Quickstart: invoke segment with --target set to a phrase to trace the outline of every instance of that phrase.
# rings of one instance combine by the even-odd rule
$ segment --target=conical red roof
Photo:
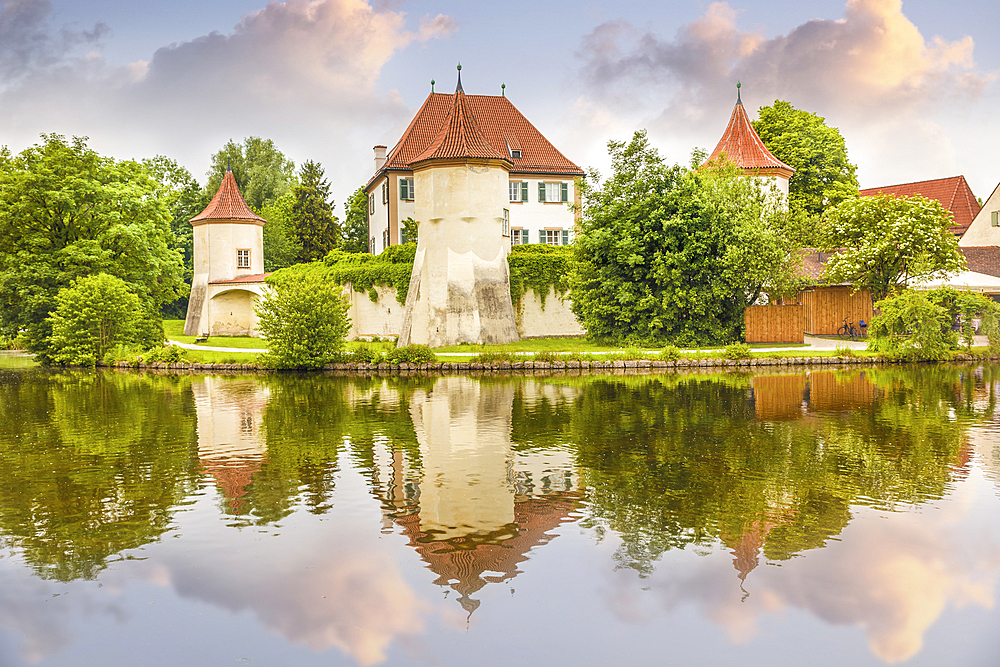
[[[232,172],[227,170],[219,189],[207,207],[198,215],[191,219],[192,223],[207,220],[245,220],[264,223],[264,219],[254,213],[246,203],[241,194]]]
[[[774,157],[764,144],[752,126],[741,101],[738,99],[725,133],[708,160],[709,164],[719,158],[724,153],[727,160],[742,169],[759,170],[772,169],[786,171],[789,178],[794,172],[793,168]]]
[[[494,148],[488,143],[479,129],[466,99],[464,91],[459,87],[455,94],[453,103],[444,122],[428,147],[412,159],[411,164],[432,159],[452,159],[461,158],[510,160],[507,155]]]

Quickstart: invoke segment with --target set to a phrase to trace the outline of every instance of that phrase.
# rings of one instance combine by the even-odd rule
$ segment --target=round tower
[[[507,257],[509,251],[508,212],[508,190],[510,159],[489,145],[478,128],[462,88],[459,65],[459,76],[454,101],[444,122],[431,144],[412,161],[415,191],[420,194],[415,201],[415,219],[418,224],[418,243],[398,345],[425,344],[435,347],[463,343],[504,343],[519,340],[511,301]]]
[[[264,277],[263,250],[263,227],[265,220],[253,212],[243,199],[231,170],[227,168],[219,190],[203,212],[191,219],[194,239],[194,269],[184,333],[195,336],[209,334],[254,335],[256,320],[253,305],[257,297],[262,294]]]

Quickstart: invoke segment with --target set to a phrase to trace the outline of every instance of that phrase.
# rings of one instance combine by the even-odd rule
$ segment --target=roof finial
[[[462,86],[461,77],[461,73],[462,67],[460,63],[457,65],[458,75],[458,80],[456,89],[456,93],[459,92],[465,92]]]
[[[505,97],[505,83],[502,83],[501,85],[502,93],[502,97]]]
[[[738,81],[737,84],[737,89],[738,95],[737,104],[742,104],[740,91],[741,85],[740,81]]]
[[[430,82],[431,86],[431,93],[434,93],[435,80],[433,78]]]

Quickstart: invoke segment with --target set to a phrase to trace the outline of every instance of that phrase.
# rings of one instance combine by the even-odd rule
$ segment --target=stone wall
[[[349,312],[352,324],[348,339],[369,339],[375,336],[385,338],[399,336],[404,312],[404,307],[396,301],[396,289],[389,286],[377,286],[378,302],[372,302],[367,292],[356,292],[349,283],[344,288],[351,305]],[[518,334],[523,338],[551,336],[584,336],[585,331],[571,311],[569,299],[562,298],[552,289],[548,295],[543,308],[539,297],[530,288],[522,299],[519,311],[516,315]]]

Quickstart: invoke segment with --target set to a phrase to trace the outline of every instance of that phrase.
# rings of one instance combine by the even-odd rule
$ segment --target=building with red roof
[[[705,165],[717,164],[721,162],[731,163],[740,169],[745,175],[762,179],[766,183],[774,183],[787,198],[789,181],[795,171],[792,167],[777,159],[764,144],[752,126],[741,100],[740,83],[737,84],[738,97],[727,128]]]
[[[253,306],[265,289],[263,255],[263,226],[266,221],[251,210],[242,196],[232,171],[227,169],[218,191],[205,209],[191,220],[194,233],[194,271],[184,330],[185,335],[256,335],[257,319]]]
[[[504,95],[465,95],[460,79],[455,94],[437,93],[432,90],[392,150],[386,152],[386,145],[375,146],[375,172],[365,188],[368,198],[369,250],[374,254],[402,242],[402,220],[416,217],[416,201],[423,195],[415,187],[413,170],[426,160],[469,158],[497,161],[508,173],[506,199],[509,221],[508,244],[536,243],[569,244],[576,218],[569,206],[578,200],[577,182],[585,173],[550,143]],[[460,94],[463,102],[455,107]]]

